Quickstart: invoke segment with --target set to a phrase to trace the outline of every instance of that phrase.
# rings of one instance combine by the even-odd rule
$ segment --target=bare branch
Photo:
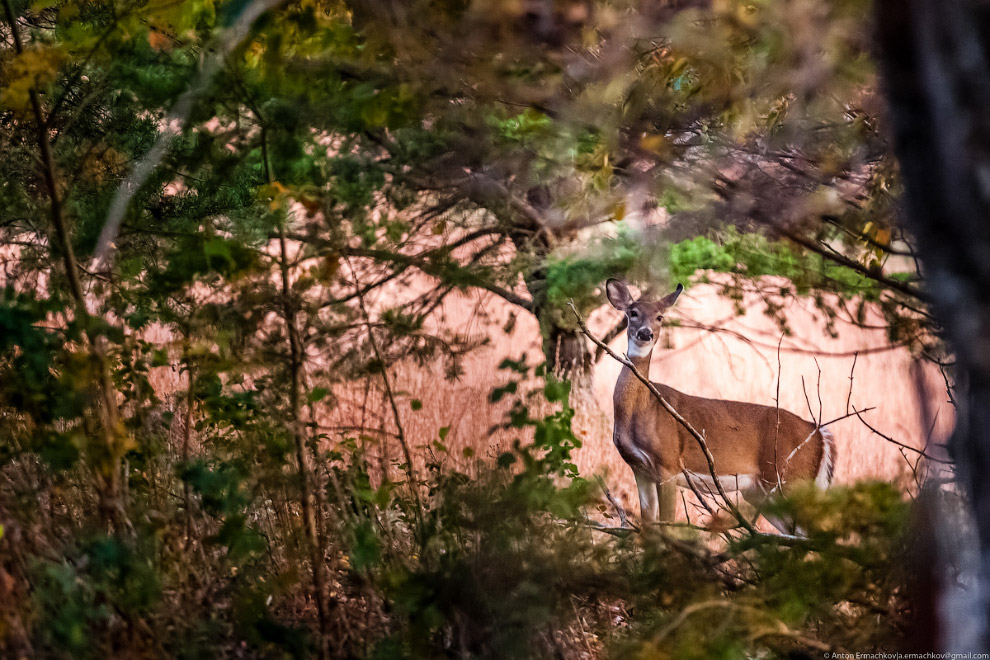
[[[854,381],[854,373],[856,365],[858,358],[858,352],[854,354],[849,377],[848,378],[850,382],[847,398],[846,406],[846,410],[847,414],[850,410],[851,404],[851,398],[853,389]]]
[[[924,451],[898,441],[882,433],[872,426],[860,415],[867,410],[858,410],[853,406],[853,414],[872,432],[887,441],[901,448],[914,452],[927,459],[936,462],[949,465],[954,465],[953,461],[942,459],[932,456]]]
[[[840,265],[847,267],[891,289],[929,304],[932,300],[928,293],[916,287],[886,276],[880,272],[869,268],[837,252],[827,249],[815,241],[810,240],[775,223],[774,222],[760,220],[793,242]]]
[[[607,486],[603,478],[599,476],[597,480],[606,498],[612,505],[616,511],[620,519],[622,527],[628,527],[629,524],[626,513],[623,508],[614,497]]]
[[[337,253],[351,256],[375,259],[381,261],[390,261],[402,265],[412,266],[431,276],[443,279],[443,266],[422,258],[409,256],[401,253],[378,249],[353,247],[337,248]],[[476,277],[470,285],[486,290],[497,295],[507,301],[529,311],[533,311],[533,301],[525,298],[480,277]]]

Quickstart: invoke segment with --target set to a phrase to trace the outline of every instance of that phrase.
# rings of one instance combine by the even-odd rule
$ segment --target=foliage
[[[788,279],[793,288],[781,292],[784,296],[793,295],[806,296],[814,290],[838,293],[848,299],[859,298],[866,301],[877,301],[883,292],[883,287],[868,277],[847,267],[835,263],[817,254],[804,254],[796,251],[788,243],[772,242],[760,234],[742,234],[730,229],[716,242],[707,237],[701,236],[672,245],[670,255],[671,277],[679,281],[691,281],[698,270],[734,274],[756,279],[766,276],[778,276]],[[913,278],[909,272],[891,275],[906,282]]]
[[[873,279],[845,265],[838,264],[816,253],[799,252],[788,243],[770,240],[760,233],[741,233],[731,228],[712,239],[702,235],[670,246],[669,263],[671,278],[685,282],[716,282],[725,295],[741,304],[747,281],[755,281],[764,294],[765,314],[776,320],[785,333],[790,332],[782,313],[785,301],[794,296],[810,296],[825,319],[826,329],[835,334],[834,321],[846,305],[853,304],[853,310],[848,313],[848,320],[864,324],[868,304],[875,302],[887,321],[887,334],[892,343],[902,344],[918,352],[940,350],[930,334],[925,316],[903,309],[897,302],[885,297],[886,288]],[[907,272],[891,272],[886,277],[892,281],[907,283],[914,281],[915,275]],[[731,279],[719,279],[714,273],[731,274]]]
[[[531,421],[544,444],[506,453],[496,469],[478,462],[471,476],[436,461],[427,465],[427,477],[418,486],[429,494],[423,537],[413,533],[417,524],[407,484],[369,480],[367,458],[358,440],[346,440],[326,458],[344,492],[326,483],[327,552],[336,557],[331,589],[336,594],[333,615],[349,635],[336,652],[349,657],[425,658],[448,654],[475,658],[542,657],[551,652],[578,658],[590,642],[601,656],[748,657],[755,653],[782,656],[802,648],[890,648],[897,643],[909,604],[903,597],[908,502],[888,484],[863,484],[822,494],[810,488],[773,503],[774,512],[793,516],[808,532],[808,540],[791,547],[763,537],[736,534],[717,556],[708,548],[718,532],[670,536],[665,532],[604,536],[586,516],[597,499],[588,480],[564,477],[553,450],[568,443],[553,439],[560,424],[555,414]],[[105,644],[174,657],[211,657],[234,644],[253,657],[311,657],[314,633],[304,634],[293,621],[300,575],[284,567],[292,552],[272,534],[293,536],[291,528],[263,526],[264,506],[243,495],[254,478],[222,464],[212,471],[199,463],[182,474],[201,496],[204,513],[218,520],[200,520],[202,547],[184,544],[161,525],[65,547],[62,561],[38,563],[31,573],[33,596],[12,612],[35,622],[30,643],[44,657],[98,657]],[[878,608],[892,613],[878,622]],[[195,583],[202,594],[185,593]]]

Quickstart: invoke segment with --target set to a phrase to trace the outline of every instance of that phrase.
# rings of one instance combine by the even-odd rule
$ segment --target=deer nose
[[[636,337],[641,341],[652,341],[654,336],[652,329],[645,327],[639,329],[636,334]]]

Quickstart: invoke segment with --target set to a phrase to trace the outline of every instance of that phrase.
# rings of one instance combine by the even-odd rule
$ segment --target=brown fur
[[[694,428],[703,433],[720,475],[745,474],[757,475],[761,484],[769,491],[776,485],[778,470],[782,484],[803,479],[814,480],[824,455],[824,442],[815,425],[786,410],[764,405],[691,396],[659,383],[654,383],[662,395]],[[664,480],[679,473],[683,469],[707,475],[710,469],[697,440],[665,410],[653,395],[627,368],[623,368],[616,386],[613,399],[615,412],[614,441],[620,454],[635,472],[643,472],[658,480]],[[641,373],[648,373],[649,361],[648,357],[632,359],[633,363]],[[652,459],[652,465],[644,465],[637,457],[644,454]],[[787,457],[808,440],[788,461]]]

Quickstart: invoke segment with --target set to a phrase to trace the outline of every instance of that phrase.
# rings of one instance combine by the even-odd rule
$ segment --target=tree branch
[[[379,261],[389,261],[408,266],[412,266],[425,273],[444,281],[444,267],[439,264],[432,263],[427,259],[379,249],[369,248],[343,247],[333,250],[339,254],[373,259]],[[497,285],[483,280],[468,269],[458,266],[460,270],[468,273],[471,277],[471,281],[467,285],[486,290],[499,296],[507,301],[531,312],[534,310],[533,301],[525,298]]]
[[[926,303],[930,303],[932,299],[928,293],[916,287],[891,278],[865,266],[841,254],[823,247],[817,242],[806,238],[771,221],[758,220],[771,227],[777,232],[791,241],[842,266],[849,268],[882,285]]]
[[[102,400],[103,416],[102,423],[104,438],[110,458],[109,473],[109,483],[101,488],[102,508],[109,522],[122,522],[127,528],[132,527],[124,510],[124,503],[121,499],[121,460],[125,452],[115,388],[112,382],[100,338],[90,331],[89,314],[69,231],[58,190],[55,160],[47,132],[47,126],[37,90],[32,85],[29,89],[29,97],[36,128],[36,139],[41,157],[42,170],[50,201],[51,221],[55,235],[55,244],[61,255],[76,313],[76,320],[82,324],[84,334],[97,370],[97,387]],[[10,0],[3,0],[4,10],[10,26],[15,52],[20,56],[24,51],[20,29]],[[104,477],[100,476],[97,484],[102,484]]]

